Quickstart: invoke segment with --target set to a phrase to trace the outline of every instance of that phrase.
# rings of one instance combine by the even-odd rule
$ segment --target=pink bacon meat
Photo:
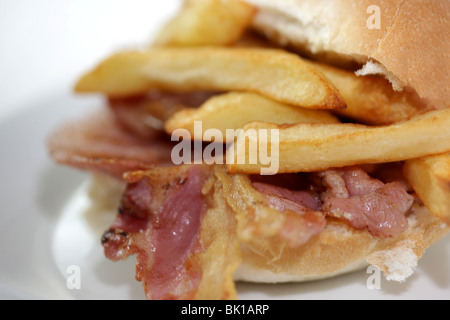
[[[193,166],[187,171],[183,168],[171,168],[179,172],[172,179],[163,181],[159,185],[153,182],[145,175],[138,175],[133,177],[122,198],[120,213],[111,227],[104,235],[102,241],[106,256],[113,261],[125,259],[134,254],[137,254],[136,279],[142,282],[148,299],[189,299],[193,297],[199,283],[202,271],[189,266],[189,256],[198,249],[197,242],[203,216],[208,208],[201,191],[208,172],[198,166]]]

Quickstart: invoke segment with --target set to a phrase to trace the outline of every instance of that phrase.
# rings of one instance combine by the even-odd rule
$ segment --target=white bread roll
[[[388,0],[245,0],[258,8],[259,12],[254,20],[254,27],[282,45],[290,45],[321,60],[332,61],[339,64],[354,62],[363,67],[356,74],[383,74],[393,85],[393,89],[400,90],[404,87],[412,87],[426,103],[435,108],[445,108],[450,106],[450,33],[448,29],[450,21],[450,1]]]

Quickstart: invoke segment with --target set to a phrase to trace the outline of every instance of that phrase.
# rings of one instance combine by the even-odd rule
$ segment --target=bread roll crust
[[[404,281],[412,274],[419,260],[427,248],[440,239],[449,231],[448,226],[434,216],[421,204],[415,203],[408,218],[409,226],[408,230],[394,238],[384,238],[374,237],[364,230],[356,230],[340,222],[329,221],[326,229],[299,248],[291,248],[281,241],[274,239],[261,239],[255,238],[250,241],[241,244],[243,262],[235,274],[235,279],[250,282],[275,283],[286,282],[299,282],[327,278],[360,269],[369,265],[374,265],[381,269],[388,280]]]
[[[362,65],[370,61],[381,65],[377,73],[382,73],[394,84],[394,88],[409,87],[415,90],[426,103],[435,108],[443,108],[450,107],[450,72],[450,35],[448,28],[450,21],[450,1],[390,0],[363,0],[359,1],[347,0],[246,0],[258,7],[259,11],[253,23],[255,28],[263,32],[270,38],[282,44],[289,44],[316,57],[320,57],[339,64],[353,62]],[[370,17],[378,12],[370,10],[379,7],[380,28],[372,28]]]

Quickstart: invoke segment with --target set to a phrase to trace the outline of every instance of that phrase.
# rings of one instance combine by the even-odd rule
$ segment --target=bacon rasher
[[[162,138],[162,133],[155,135],[150,139],[144,139],[128,131],[120,125],[114,115],[106,109],[63,125],[50,136],[48,142],[48,148],[51,156],[58,163],[93,172],[105,174],[120,178],[125,172],[149,168],[154,165],[171,165],[171,151],[173,146],[169,139]]]
[[[235,222],[232,212],[219,202],[214,203],[214,185],[208,183],[211,176],[211,167],[196,165],[187,167],[183,166],[131,173],[126,175],[128,186],[123,196],[119,213],[115,222],[104,235],[102,240],[106,256],[113,261],[124,259],[133,254],[137,254],[136,279],[142,282],[147,299],[236,299],[236,293],[233,281],[233,273],[240,263],[240,250],[235,231]]]

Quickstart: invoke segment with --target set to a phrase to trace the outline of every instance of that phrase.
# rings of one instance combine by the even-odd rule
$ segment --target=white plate
[[[102,105],[102,100],[95,97],[79,97],[71,94],[70,85],[81,67],[89,61],[96,62],[97,57],[123,41],[129,35],[116,25],[113,18],[126,6],[124,1],[67,1],[65,6],[58,0],[41,0],[38,5],[48,9],[54,6],[73,17],[68,27],[82,23],[93,23],[99,19],[94,13],[85,17],[84,12],[101,12],[104,5],[111,9],[107,31],[121,36],[108,39],[108,44],[97,45],[98,52],[87,59],[87,53],[81,54],[80,61],[66,70],[61,68],[67,62],[67,56],[61,57],[54,53],[47,55],[41,52],[34,62],[27,60],[24,69],[17,69],[7,77],[3,72],[0,84],[8,84],[0,87],[0,207],[0,299],[144,299],[143,292],[139,283],[134,280],[134,258],[124,262],[112,263],[104,257],[100,242],[101,228],[92,228],[92,217],[85,215],[89,205],[86,195],[87,173],[55,165],[49,158],[45,146],[45,140],[51,130],[63,121],[76,117]],[[381,289],[370,290],[366,285],[370,275],[364,270],[332,279],[301,284],[264,285],[238,284],[240,299],[450,299],[450,236],[427,251],[414,275],[404,284],[381,281]],[[20,66],[25,48],[30,56],[33,47],[40,39],[23,38],[24,42],[16,46],[5,28],[0,28],[0,45],[9,44],[10,52],[1,51],[0,71],[3,67]],[[19,12],[28,3],[31,7],[35,1],[15,1],[5,0],[0,5],[0,23],[5,23],[3,6],[9,7],[7,12]],[[8,30],[26,28],[21,25],[29,13],[24,14],[24,20],[8,18]],[[79,40],[89,36],[88,30],[81,28],[70,33],[73,38]],[[48,34],[42,30],[31,33],[42,37],[42,43],[48,44]],[[73,276],[77,274],[79,270],[80,288],[71,288]],[[149,11],[148,21],[160,21],[163,17]],[[93,38],[86,38],[91,54],[96,42]],[[46,10],[36,8],[30,11],[44,16]],[[71,42],[60,35],[60,47]],[[66,53],[77,46],[72,44],[62,50]],[[134,25],[126,30],[140,30],[140,25]],[[44,27],[52,30],[51,19]],[[107,229],[111,216],[103,221]],[[174,8],[164,7],[166,13]],[[80,44],[80,48],[86,48],[86,43]]]

